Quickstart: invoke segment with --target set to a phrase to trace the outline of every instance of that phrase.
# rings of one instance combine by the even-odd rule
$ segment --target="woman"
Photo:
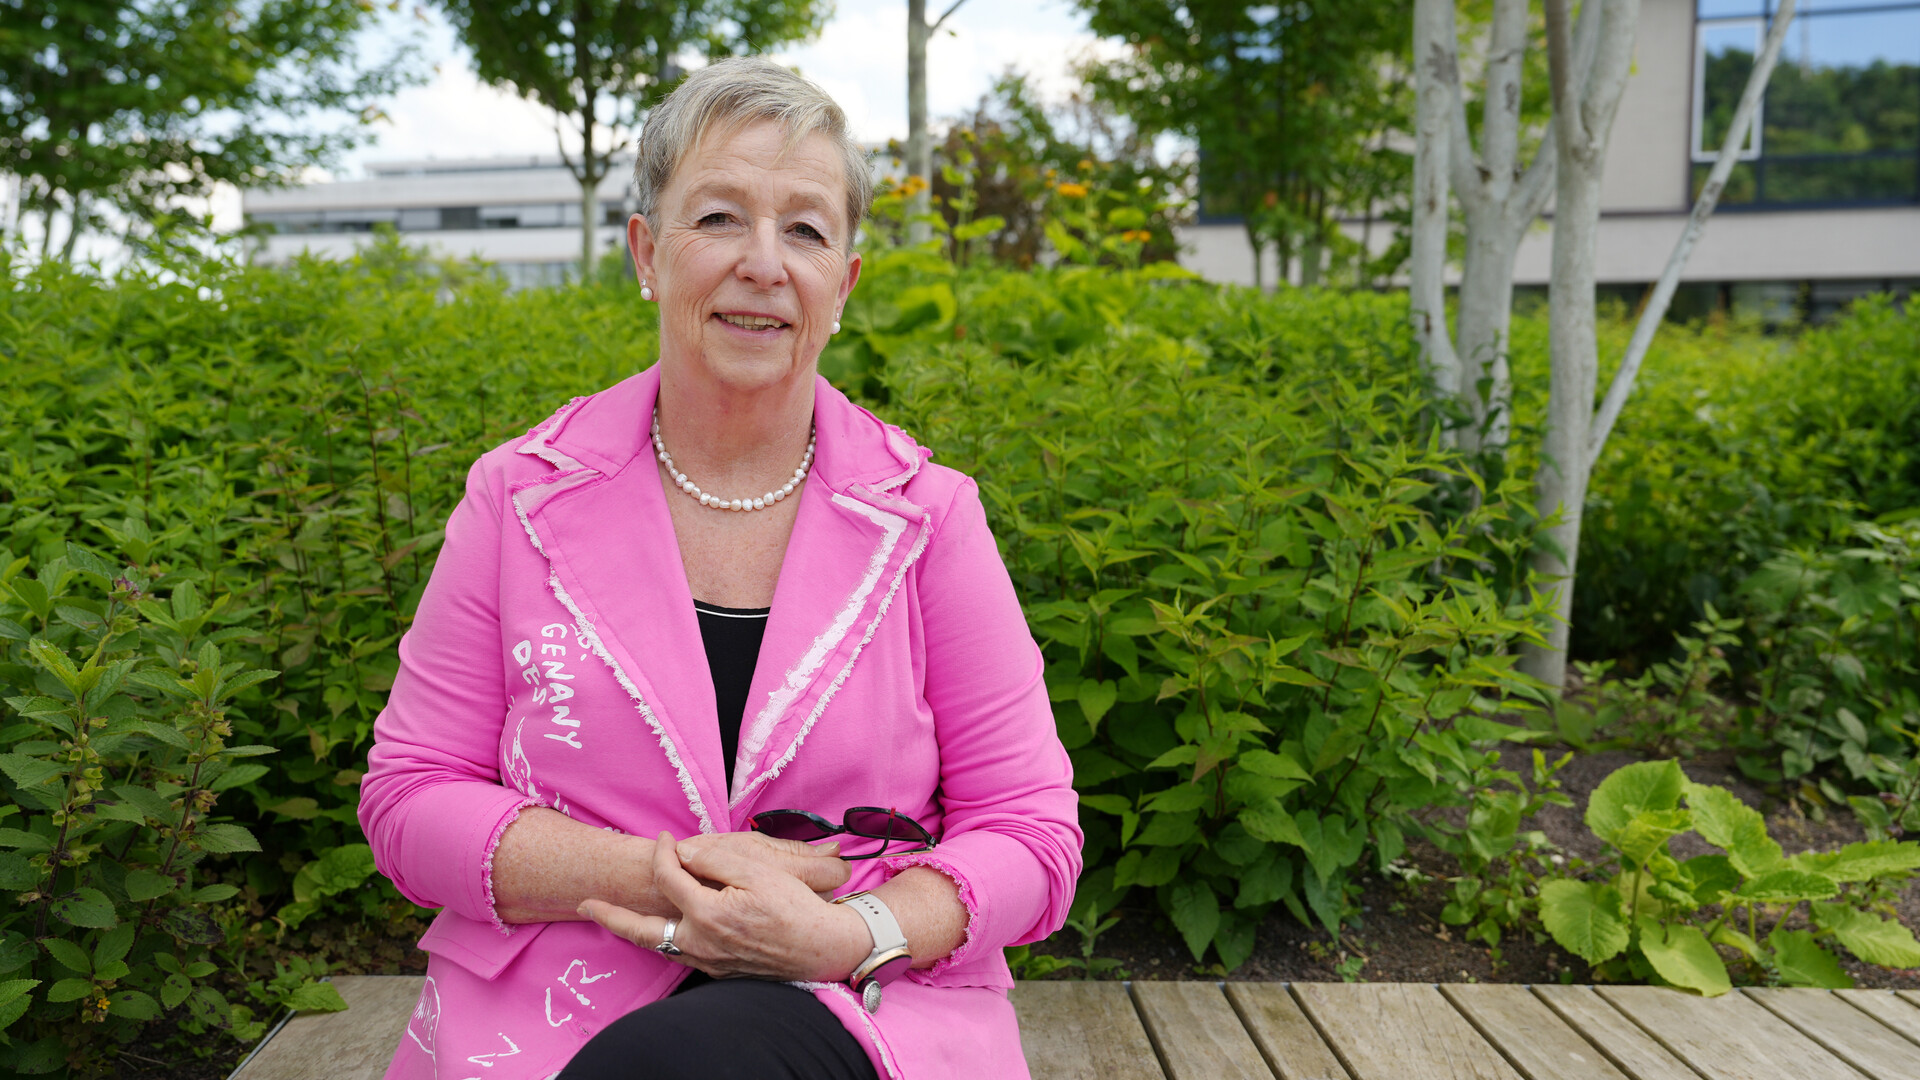
[[[381,868],[415,903],[443,909],[423,939],[429,975],[388,1077],[815,1076],[1025,1076],[1001,947],[1041,938],[1062,924],[1081,862],[1069,762],[1054,733],[1041,667],[972,483],[817,378],[816,363],[860,274],[852,239],[871,198],[866,165],[838,107],[812,84],[766,61],[739,59],[696,72],[650,115],[636,167],[639,211],[627,228],[642,301],[660,304],[660,363],[602,392],[579,400],[475,463],[402,655],[390,703],[377,725],[359,812]]]

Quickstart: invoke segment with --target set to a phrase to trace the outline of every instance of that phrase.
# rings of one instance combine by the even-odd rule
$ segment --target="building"
[[[577,272],[582,241],[580,185],[557,155],[516,158],[398,162],[368,166],[368,179],[242,192],[243,213],[250,224],[264,227],[257,257],[266,262],[283,262],[302,252],[338,258],[371,241],[378,226],[392,226],[407,242],[422,245],[437,255],[488,260],[515,287],[557,283]],[[633,207],[630,194],[631,160],[615,161],[598,189],[603,219],[598,228],[598,250],[624,247],[624,224]]]
[[[1870,291],[1910,292],[1920,281],[1920,0],[1801,0],[1762,106],[1761,121],[1686,267],[1676,313],[1742,307],[1767,316],[1819,317]],[[1634,66],[1613,128],[1602,190],[1596,273],[1603,287],[1634,297],[1660,276],[1717,151],[1777,0],[1642,0]],[[1184,232],[1190,267],[1217,281],[1253,282],[1252,252],[1238,222],[1200,224]],[[1525,238],[1516,257],[1516,285],[1542,288],[1550,278],[1551,229],[1544,221]],[[1373,239],[1380,244],[1390,229],[1374,224]],[[1358,239],[1359,223],[1343,225]]]

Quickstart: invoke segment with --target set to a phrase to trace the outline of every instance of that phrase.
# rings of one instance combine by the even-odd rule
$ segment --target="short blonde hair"
[[[685,157],[706,137],[731,134],[755,122],[772,120],[786,131],[788,150],[814,133],[825,135],[841,152],[845,177],[849,249],[872,204],[873,188],[866,153],[850,136],[844,111],[826,92],[801,75],[760,57],[731,57],[694,72],[649,113],[639,143],[634,171],[637,213],[651,219],[660,195]]]

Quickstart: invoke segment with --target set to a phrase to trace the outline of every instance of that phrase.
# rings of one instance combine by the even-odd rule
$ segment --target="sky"
[[[366,163],[379,161],[553,153],[555,142],[552,114],[515,96],[480,84],[451,30],[437,13],[408,10],[383,28],[384,36],[418,35],[423,63],[435,69],[430,82],[402,92],[385,107],[390,121],[377,125],[377,139],[347,156],[334,174],[342,180],[363,177]],[[934,119],[958,115],[979,100],[997,76],[1012,66],[1035,77],[1044,92],[1062,93],[1071,85],[1070,64],[1100,43],[1068,0],[967,0],[929,45],[929,110]],[[840,0],[818,40],[773,54],[817,82],[841,103],[859,140],[878,142],[906,136],[905,79],[906,0]],[[935,13],[945,8],[928,0]]]

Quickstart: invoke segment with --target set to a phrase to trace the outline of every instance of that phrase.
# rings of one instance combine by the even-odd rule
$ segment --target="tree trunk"
[[[1583,48],[1574,48],[1567,0],[1546,0],[1555,119],[1556,187],[1549,310],[1551,373],[1547,426],[1536,482],[1536,508],[1543,517],[1558,514],[1558,522],[1546,530],[1531,559],[1535,573],[1554,601],[1544,646],[1525,646],[1519,668],[1557,691],[1564,686],[1572,600],[1576,583],[1581,520],[1592,463],[1588,450],[1597,384],[1597,343],[1595,333],[1595,267],[1600,185],[1611,126],[1629,70],[1640,0],[1585,0],[1580,21],[1598,20],[1591,33],[1581,33]]]
[[[1459,434],[1456,445],[1467,454],[1504,449],[1510,428],[1511,381],[1507,356],[1515,255],[1525,224],[1515,229],[1509,221],[1508,206],[1485,200],[1465,200],[1466,238],[1463,273],[1458,299],[1458,353],[1461,371],[1460,400],[1474,423]]]
[[[61,260],[71,263],[77,247],[77,242],[84,229],[85,223],[85,191],[79,191],[74,194],[69,233],[62,247]]]
[[[597,189],[599,179],[593,176],[591,150],[584,162],[588,167],[587,173],[588,179],[582,180],[582,261],[581,280],[584,281],[592,275],[597,255],[597,230],[601,213]]]
[[[908,40],[907,76],[908,80],[908,108],[907,173],[922,182],[908,202],[908,241],[912,244],[925,243],[931,236],[931,227],[924,217],[930,213],[931,147],[929,140],[926,75],[926,51],[930,29],[926,17],[926,0],[908,0],[907,36]]]
[[[1412,208],[1409,313],[1415,338],[1436,394],[1451,399],[1460,393],[1461,373],[1447,321],[1444,283],[1449,209],[1448,179],[1450,170],[1449,113],[1458,76],[1452,0],[1415,0],[1413,33],[1416,89],[1415,147]]]

